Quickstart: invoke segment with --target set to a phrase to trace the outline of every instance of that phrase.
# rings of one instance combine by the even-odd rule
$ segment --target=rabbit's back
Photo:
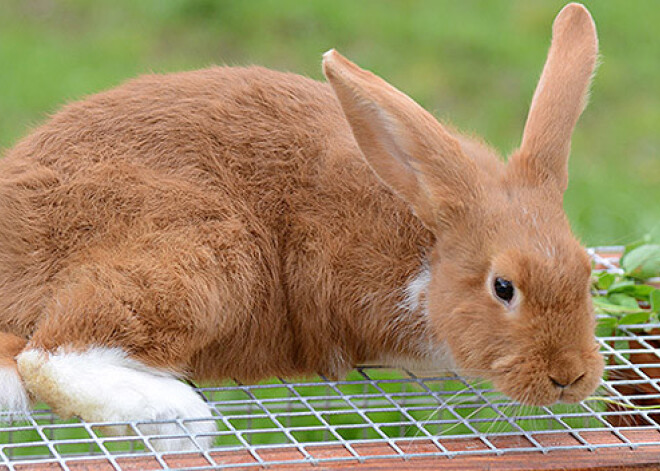
[[[68,105],[16,146],[5,159],[25,161],[52,169],[62,181],[71,181],[83,173],[93,172],[104,164],[144,167],[164,176],[168,175],[231,192],[253,186],[256,190],[267,183],[271,190],[278,188],[284,189],[317,166],[328,149],[328,142],[340,136],[350,141],[350,131],[328,86],[294,74],[281,73],[258,67],[242,68],[217,67],[198,71],[164,75],[148,75],[130,81],[116,88]],[[264,200],[258,191],[240,196]]]

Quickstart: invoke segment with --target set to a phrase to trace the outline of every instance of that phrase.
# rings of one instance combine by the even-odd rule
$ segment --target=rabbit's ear
[[[339,101],[357,142],[368,163],[381,180],[410,204],[424,225],[433,231],[443,219],[452,217],[447,213],[466,208],[470,198],[476,197],[480,187],[477,181],[477,169],[473,162],[463,155],[458,141],[447,133],[437,120],[410,98],[375,75],[358,67],[332,49],[323,56],[323,70]]]
[[[563,8],[556,18],[553,25],[552,42],[544,68],[533,98],[523,135],[521,147],[513,159],[526,168],[527,175],[537,182],[551,179],[556,181],[561,191],[565,190],[568,182],[568,161],[572,131],[587,102],[589,85],[596,65],[598,52],[598,41],[594,22],[588,10],[580,4],[572,3]]]

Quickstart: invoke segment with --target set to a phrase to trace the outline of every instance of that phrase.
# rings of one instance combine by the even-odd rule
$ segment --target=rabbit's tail
[[[26,390],[17,368],[16,357],[25,347],[27,341],[23,338],[11,334],[0,332],[0,421],[2,421],[5,411],[12,412],[24,412],[30,409],[30,402],[29,395]]]

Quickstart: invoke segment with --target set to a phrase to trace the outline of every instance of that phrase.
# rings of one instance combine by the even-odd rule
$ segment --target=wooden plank
[[[348,461],[325,461],[315,466],[305,463],[286,463],[278,465],[269,465],[268,469],[351,469],[374,470],[398,469],[407,470],[495,470],[628,470],[660,470],[660,445],[640,446],[634,450],[627,446],[611,448],[600,448],[593,452],[585,449],[555,450],[544,454],[539,451],[520,452],[514,451],[499,455],[464,455],[452,457],[417,457],[404,460],[386,443],[355,444],[354,448],[362,456],[373,456],[377,458],[357,462],[342,445],[307,446],[306,450],[317,459],[348,458]],[[251,465],[231,469],[254,469],[257,462],[247,451],[211,452],[214,463],[210,463],[202,455],[166,455],[163,460],[172,468],[208,467],[214,464]],[[268,462],[284,462],[304,459],[302,453],[294,447],[259,449],[259,457]],[[570,447],[580,444],[571,434],[557,433],[534,434],[534,439],[546,447]],[[452,451],[475,451],[488,449],[477,437],[452,440],[441,440],[442,445]],[[117,460],[124,470],[157,470],[162,468],[154,458],[123,458]],[[96,471],[113,469],[106,460],[66,461],[71,471]],[[660,443],[660,432],[653,430],[630,430],[624,432],[627,439],[636,444],[655,442]],[[438,448],[430,441],[397,442],[404,452],[421,454],[437,452]],[[595,431],[580,434],[591,444],[624,444],[619,438],[609,432]],[[496,437],[491,440],[499,449],[532,447],[525,437]],[[61,470],[60,466],[56,464],[16,466],[16,470],[26,471]]]

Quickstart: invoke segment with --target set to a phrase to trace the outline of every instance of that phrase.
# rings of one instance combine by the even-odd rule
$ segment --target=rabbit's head
[[[580,4],[570,4],[561,11],[554,22],[551,48],[529,112],[520,148],[503,164],[484,156],[488,151],[444,127],[406,95],[331,50],[323,58],[324,73],[335,92],[365,159],[379,178],[410,205],[421,222],[436,235],[437,242],[428,260],[431,276],[425,292],[425,305],[436,340],[448,345],[461,372],[491,379],[499,390],[524,403],[538,405],[582,400],[598,386],[604,363],[594,338],[595,321],[590,296],[590,262],[580,243],[573,237],[561,204],[568,180],[567,167],[572,131],[584,107],[597,58],[597,37],[591,14]]]

